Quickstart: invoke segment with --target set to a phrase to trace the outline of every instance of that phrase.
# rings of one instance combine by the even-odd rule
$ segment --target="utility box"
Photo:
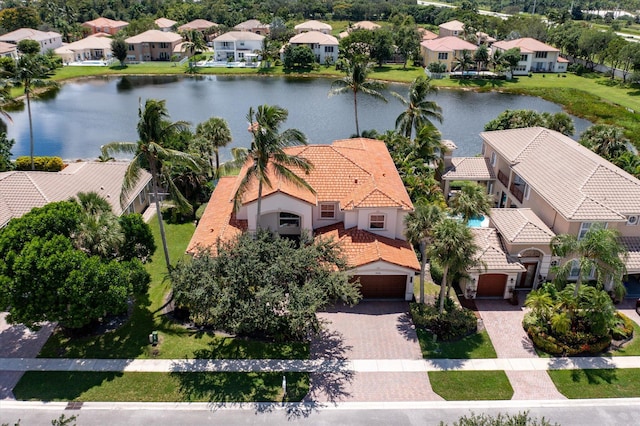
[[[155,346],[158,344],[158,332],[156,331],[152,331],[152,332],[149,336],[149,343]]]

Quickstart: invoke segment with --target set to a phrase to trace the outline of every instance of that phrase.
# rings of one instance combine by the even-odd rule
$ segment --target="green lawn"
[[[166,269],[160,241],[158,222],[155,218],[150,222],[158,248],[147,268],[152,278],[147,300],[138,301],[130,320],[116,331],[85,338],[71,338],[58,331],[49,339],[40,353],[39,357],[94,358],[233,358],[260,359],[265,358],[292,359],[308,358],[309,349],[306,343],[270,343],[246,339],[216,336],[212,333],[188,330],[166,318],[161,310],[171,286],[166,277]],[[176,224],[165,224],[170,254],[170,258],[173,264],[185,256],[184,252],[195,228],[194,223]],[[148,335],[154,330],[158,330],[160,344],[154,348],[148,344]]]
[[[143,402],[250,402],[254,401],[283,402],[282,373],[136,373],[68,372],[26,372],[13,391],[18,400],[68,401]],[[285,401],[299,401],[309,392],[309,373],[286,373],[288,389],[288,395]]]
[[[583,398],[617,398],[640,397],[640,369],[598,369],[596,370],[565,370],[549,371],[550,376],[559,391],[568,398],[572,399]]]
[[[510,400],[513,394],[513,390],[507,377],[504,371],[444,371],[442,372],[429,372],[428,374],[432,387],[435,392],[446,400],[450,401],[457,400]]]
[[[452,342],[443,342],[433,343],[433,334],[421,329],[417,329],[418,340],[422,351],[423,357],[429,359],[462,359],[497,358],[497,355],[486,330],[466,337],[458,341]]]
[[[634,322],[634,331],[633,338],[629,342],[625,343],[623,347],[619,349],[608,352],[612,356],[640,356],[640,326]]]

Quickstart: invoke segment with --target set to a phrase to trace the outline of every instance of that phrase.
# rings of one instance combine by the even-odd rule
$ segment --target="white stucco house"
[[[29,28],[20,28],[20,29],[4,34],[0,36],[0,41],[17,45],[22,40],[27,39],[37,41],[40,45],[40,53],[45,53],[49,50],[55,50],[63,45],[62,39],[62,35],[58,33],[50,31],[48,32],[41,31]]]
[[[213,45],[216,61],[240,61],[258,57],[257,51],[262,51],[264,36],[248,31],[230,31],[219,36],[213,39]]]
[[[567,71],[568,61],[564,58],[560,57],[560,50],[532,38],[520,38],[518,39],[503,41],[499,41],[492,44],[493,51],[506,51],[512,48],[519,48],[521,53],[521,59],[517,66],[512,73],[515,75],[526,75],[530,72],[549,72],[562,73]]]
[[[320,239],[331,238],[338,243],[350,266],[352,276],[360,281],[362,295],[367,298],[412,300],[413,294],[413,280],[420,267],[415,252],[404,237],[404,218],[414,208],[384,142],[377,140],[359,138],[335,141],[330,145],[313,145],[288,148],[286,152],[308,159],[314,166],[307,175],[302,170],[292,169],[314,189],[315,193],[300,188],[274,175],[270,177],[273,187],[263,187],[260,218],[257,214],[258,184],[255,180],[242,195],[239,209],[234,211],[234,197],[249,165],[245,165],[238,176],[227,176],[220,179],[187,249],[190,254],[197,254],[201,248],[215,251],[216,242],[229,240],[243,232],[255,232],[260,226],[293,238],[307,232]]]
[[[338,60],[339,43],[336,37],[317,31],[308,31],[296,35],[290,39],[289,44],[293,46],[307,45],[311,49],[315,56],[316,62],[320,64],[324,64],[328,62],[333,64]]]

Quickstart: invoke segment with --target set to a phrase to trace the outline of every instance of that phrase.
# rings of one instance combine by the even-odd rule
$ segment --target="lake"
[[[289,119],[283,128],[298,128],[306,134],[310,143],[325,144],[337,139],[347,138],[355,133],[353,97],[349,95],[328,96],[331,80],[315,78],[204,76],[188,77],[165,76],[139,76],[141,77],[94,78],[64,84],[54,97],[32,101],[35,148],[35,155],[57,155],[66,160],[95,159],[99,154],[101,145],[114,141],[137,141],[136,131],[138,104],[149,98],[165,99],[171,120],[184,120],[196,125],[214,115],[227,119],[234,141],[221,152],[222,158],[229,158],[229,148],[235,146],[249,147],[250,141],[246,117],[249,107],[264,104],[279,105],[289,110]],[[444,123],[435,123],[445,139],[451,139],[458,145],[457,156],[471,156],[479,154],[482,142],[479,135],[485,124],[506,109],[529,109],[554,113],[562,110],[561,106],[535,97],[496,93],[478,93],[470,91],[441,89],[433,98],[443,109]],[[360,129],[376,129],[381,133],[395,127],[395,120],[403,108],[402,104],[390,95],[389,89],[406,96],[407,85],[392,84],[385,93],[388,104],[360,94],[358,98]],[[26,111],[11,112],[14,123],[8,125],[8,137],[17,140],[12,151],[14,157],[29,154],[29,129]],[[586,120],[573,117],[577,135],[592,124]]]

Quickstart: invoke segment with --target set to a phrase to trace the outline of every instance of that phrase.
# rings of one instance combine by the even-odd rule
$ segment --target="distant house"
[[[166,32],[172,31],[177,22],[166,18],[159,18],[154,21],[159,30]]]
[[[247,61],[258,57],[257,51],[261,51],[263,44],[264,36],[247,31],[230,31],[219,36],[213,39],[213,44],[216,61],[234,61],[238,62],[243,60]]]
[[[512,48],[520,48],[521,59],[517,66],[512,73],[515,75],[525,75],[531,72],[554,72],[558,73],[567,71],[568,60],[560,57],[560,50],[532,38],[520,38],[512,40],[495,42],[492,46],[494,50],[503,52]]]
[[[97,60],[108,59],[112,57],[111,43],[112,39],[108,37],[92,35],[72,43],[66,44],[54,50],[55,54],[61,57],[65,63],[74,62],[80,62],[90,60]]]
[[[118,215],[125,213],[141,213],[149,204],[149,194],[151,190],[151,176],[148,172],[144,171],[125,202],[125,208],[121,207],[120,200],[122,184],[129,162],[78,162],[69,164],[66,168],[59,172],[21,171],[0,172],[0,228],[5,226],[12,218],[20,217],[35,207],[41,207],[51,202],[64,201],[76,196],[80,192],[96,192],[108,201],[114,213]]]
[[[446,71],[448,72],[452,71],[454,59],[461,56],[463,51],[467,51],[471,53],[475,52],[477,46],[473,44],[454,36],[447,36],[421,42],[421,51],[425,67],[434,62],[444,63],[446,66]]]
[[[252,19],[243,22],[233,27],[234,30],[239,31],[251,32],[260,35],[268,35],[270,32],[270,24],[264,24],[258,20]]]
[[[460,37],[464,35],[464,23],[457,20],[453,20],[439,25],[439,37],[450,37],[448,36],[456,37]]]
[[[115,35],[119,31],[125,28],[130,23],[123,21],[119,21],[108,19],[109,18],[100,17],[100,18],[82,23],[81,26],[90,30],[90,34],[105,33],[111,35]]]
[[[325,34],[330,35],[332,30],[332,26],[328,24],[315,20],[310,20],[297,25],[294,28],[296,33],[299,34],[312,31],[319,32]]]
[[[424,28],[418,27],[418,31],[421,36],[422,41],[430,40],[435,39],[439,37],[438,34],[435,33]]]
[[[382,27],[380,25],[370,21],[360,21],[355,23],[348,27],[346,31],[340,33],[338,38],[344,38],[348,36],[350,32],[357,30],[366,30],[373,31]]]
[[[17,51],[17,47],[15,44],[3,42],[0,42],[0,57],[9,57],[15,59],[17,59],[18,55]]]
[[[420,268],[415,252],[404,236],[404,217],[413,210],[413,206],[384,142],[377,140],[358,138],[335,141],[330,145],[311,145],[286,148],[287,152],[310,160],[314,166],[308,174],[294,168],[293,172],[304,178],[315,191],[314,193],[291,184],[269,168],[271,187],[263,186],[260,217],[257,216],[258,185],[255,180],[250,183],[240,202],[239,210],[235,210],[234,197],[239,183],[245,175],[248,165],[243,167],[239,175],[222,177],[215,189],[187,249],[188,253],[195,254],[201,249],[210,249],[215,254],[217,242],[228,241],[243,232],[254,232],[260,227],[294,239],[306,232],[318,239],[331,239],[336,242],[349,264],[353,278],[359,280],[363,296],[367,298],[412,300],[413,294],[413,280]]]
[[[141,62],[148,61],[166,61],[170,60],[175,51],[176,46],[182,42],[182,38],[179,34],[157,30],[149,30],[135,36],[127,38],[125,41],[128,47],[127,61],[137,61]]]
[[[218,24],[207,20],[201,19],[197,19],[182,25],[178,27],[178,31],[181,32],[192,30],[201,31],[204,35],[204,33],[211,29],[219,26]]]
[[[27,39],[37,41],[40,45],[41,49],[40,52],[45,53],[49,50],[53,50],[62,46],[62,38],[61,34],[54,32],[45,32],[29,28],[22,28],[0,36],[0,41],[17,45],[21,41]]]
[[[337,39],[330,35],[316,31],[308,31],[296,35],[289,40],[289,44],[292,46],[297,46],[306,45],[313,51],[317,63],[324,64],[328,62],[331,63],[335,63],[338,58],[338,47],[339,43]]]

